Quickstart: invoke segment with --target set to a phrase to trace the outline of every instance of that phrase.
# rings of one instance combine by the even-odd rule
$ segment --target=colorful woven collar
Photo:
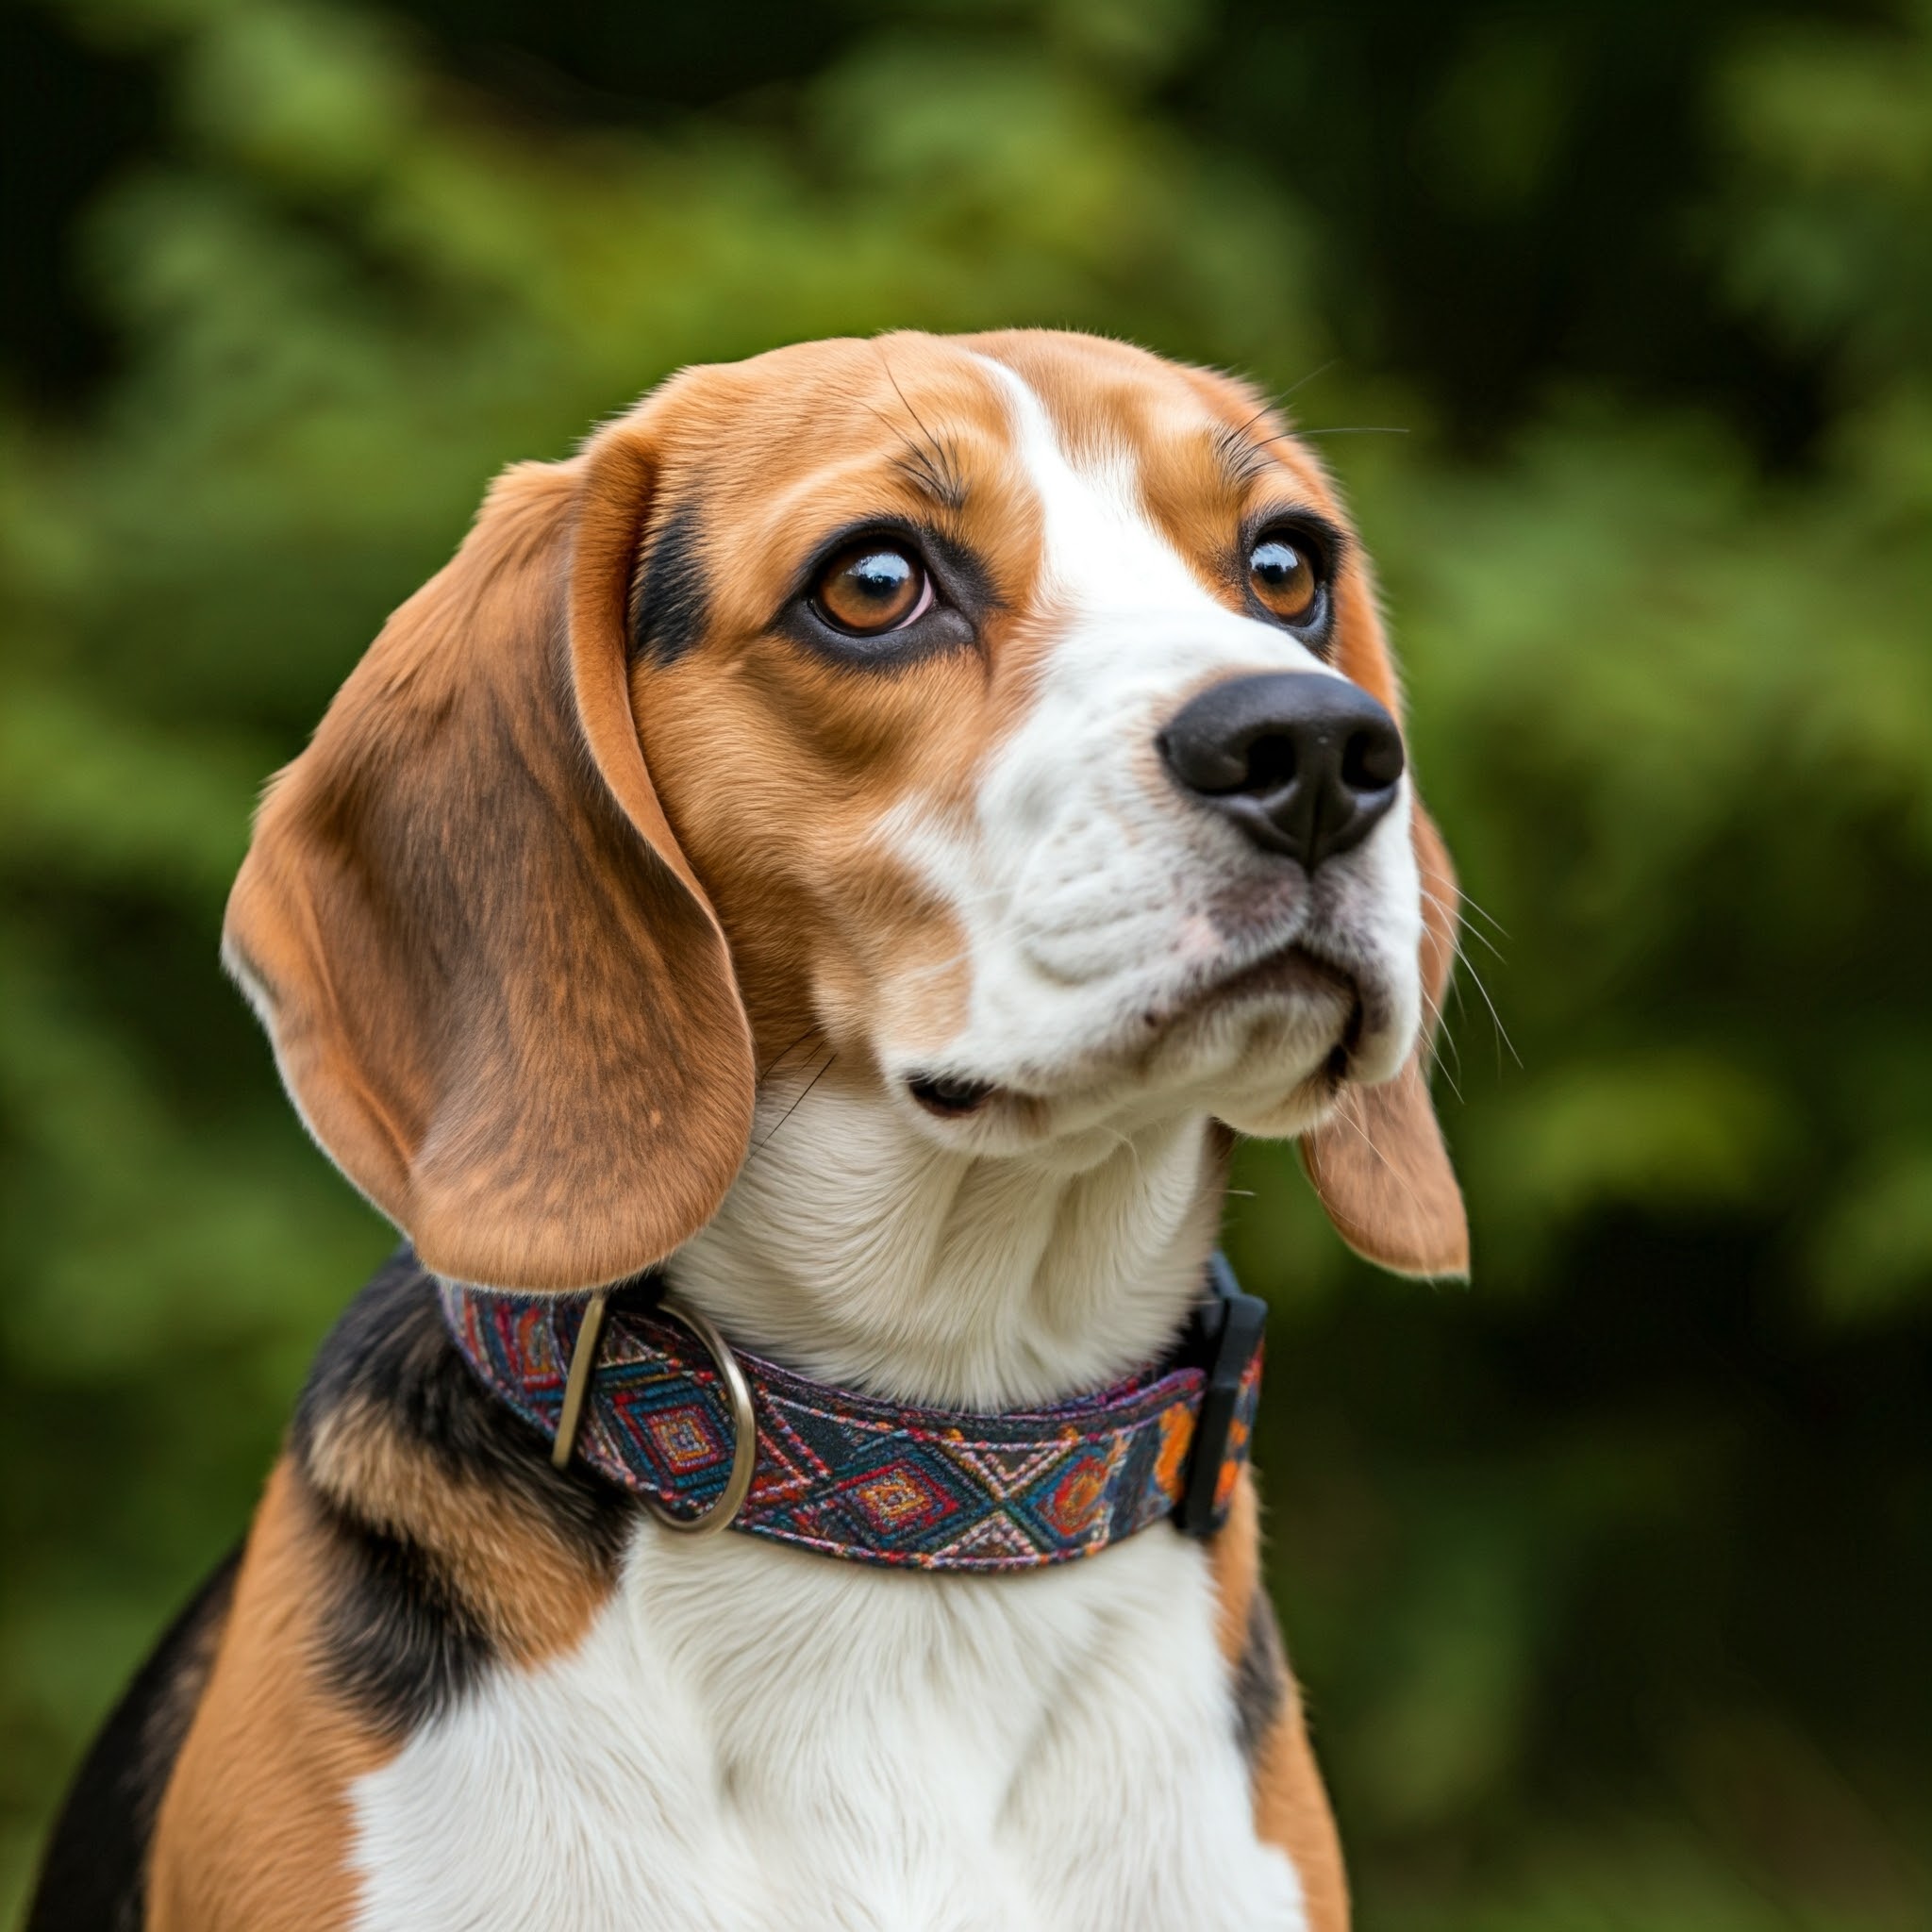
[[[641,1498],[675,1527],[724,1525],[867,1564],[998,1573],[1086,1557],[1165,1517],[1195,1536],[1220,1527],[1246,1453],[1259,1386],[1264,1304],[1241,1292],[1218,1254],[1188,1331],[1173,1357],[1096,1393],[1042,1409],[989,1414],[911,1408],[815,1382],[725,1344],[709,1324],[670,1300],[653,1276],[591,1301],[514,1297],[443,1284],[443,1313],[459,1350],[492,1393],[563,1449]],[[741,1450],[737,1420],[755,1417],[755,1449]],[[573,1376],[574,1355],[587,1338],[591,1357]]]

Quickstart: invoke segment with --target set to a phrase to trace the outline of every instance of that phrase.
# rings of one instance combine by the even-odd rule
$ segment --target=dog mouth
[[[1311,1076],[1332,1088],[1347,1077],[1367,1024],[1365,1001],[1357,978],[1346,969],[1313,953],[1297,941],[1224,974],[1208,975],[1175,998],[1141,1014],[1146,1032],[1162,1034],[1218,1010],[1253,1002],[1289,998],[1341,1008],[1346,1016],[1331,1046]],[[918,1068],[903,1076],[904,1089],[924,1112],[939,1121],[958,1122],[987,1111],[996,1100],[1022,1097],[1017,1090],[964,1074]]]
[[[1353,1024],[1359,1019],[1363,1003],[1356,977],[1344,969],[1308,950],[1304,943],[1295,941],[1225,974],[1210,977],[1176,1006],[1175,1017],[1211,1006],[1243,999],[1291,993],[1307,996],[1335,995],[1349,1004]]]
[[[1253,1001],[1294,997],[1308,1003],[1340,1006],[1345,1014],[1341,1028],[1314,1076],[1332,1087],[1348,1076],[1367,1026],[1367,1008],[1359,979],[1347,969],[1313,952],[1297,940],[1224,974],[1211,976],[1190,991],[1164,1018],[1169,1024]]]
[[[994,1083],[947,1075],[915,1073],[907,1078],[906,1085],[912,1097],[924,1110],[938,1118],[954,1121],[980,1111],[998,1091]]]

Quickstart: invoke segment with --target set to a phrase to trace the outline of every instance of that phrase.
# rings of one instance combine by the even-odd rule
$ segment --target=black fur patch
[[[228,1611],[240,1553],[239,1548],[223,1560],[162,1638],[104,1724],[76,1774],[50,1836],[24,1932],[140,1932],[145,1917],[146,1869],[150,1843],[161,1798],[202,1692]]]
[[[1236,1669],[1234,1690],[1238,1738],[1244,1758],[1252,1769],[1263,1740],[1285,1708],[1289,1692],[1288,1668],[1274,1611],[1266,1592],[1257,1583],[1251,1599],[1242,1650]]]
[[[402,1736],[450,1706],[493,1660],[488,1624],[429,1549],[358,1514],[355,1498],[325,1493],[315,1477],[313,1450],[322,1426],[388,1430],[453,1477],[491,1487],[511,1506],[545,1519],[572,1555],[597,1574],[611,1575],[637,1506],[625,1493],[575,1469],[564,1474],[551,1468],[546,1440],[482,1389],[454,1345],[441,1317],[433,1278],[406,1248],[380,1270],[325,1340],[297,1407],[291,1442],[292,1459],[332,1545],[324,1562],[337,1588],[321,1622],[329,1678],[362,1716],[387,1735]]]
[[[633,649],[636,656],[651,655],[661,662],[671,662],[700,643],[708,621],[708,588],[698,552],[702,535],[694,508],[686,504],[672,509],[650,544],[635,619]]]
[[[400,1740],[425,1721],[446,1709],[479,1676],[493,1654],[484,1626],[437,1566],[418,1546],[341,1517],[316,1499],[329,1524],[330,1546],[324,1562],[338,1581],[322,1633],[325,1675],[334,1690],[383,1734]]]

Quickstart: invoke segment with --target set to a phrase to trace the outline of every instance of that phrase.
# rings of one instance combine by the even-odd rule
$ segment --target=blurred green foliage
[[[1474,1288],[1434,1291],[1376,1277],[1339,1251],[1278,1148],[1246,1150],[1229,1242],[1277,1311],[1263,1437],[1276,1585],[1353,1853],[1365,1925],[1405,1932],[1885,1932],[1932,1924],[1932,6],[1597,9],[1380,8],[1405,34],[1225,0],[1003,0],[774,11],[768,48],[724,16],[666,39],[669,105],[522,83],[462,39],[462,8],[379,13],[309,0],[60,0],[31,29],[75,51],[131,135],[62,237],[80,291],[42,360],[89,376],[50,397],[19,375],[0,395],[0,1913],[21,1894],[37,1836],[81,1742],[171,1606],[238,1532],[318,1335],[391,1239],[303,1140],[213,946],[258,780],[292,752],[388,610],[447,554],[501,462],[549,454],[675,366],[833,332],[1044,322],[1102,329],[1297,389],[1293,408],[1325,441],[1382,568],[1412,695],[1418,766],[1472,894],[1461,995],[1440,1087],[1476,1227]],[[1606,74],[1675,91],[1644,125],[1607,122]],[[1648,185],[1615,228],[1618,179]]]

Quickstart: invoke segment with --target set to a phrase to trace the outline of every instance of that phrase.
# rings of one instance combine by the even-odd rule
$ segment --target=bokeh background
[[[1441,1098],[1474,1214],[1474,1283],[1438,1290],[1378,1277],[1341,1254],[1281,1149],[1245,1151],[1229,1243],[1275,1312],[1261,1457],[1273,1507],[1272,1571],[1350,1846],[1368,1932],[1924,1932],[1932,1920],[1932,8],[1925,0],[15,0],[0,22],[6,300],[0,306],[0,1920],[20,1901],[39,1833],[85,1738],[167,1612],[241,1528],[314,1343],[391,1239],[303,1140],[214,946],[259,780],[292,753],[389,608],[447,555],[497,465],[549,455],[676,365],[838,331],[1068,323],[1254,373],[1322,440],[1382,567],[1414,700],[1416,758],[1474,902]]]

